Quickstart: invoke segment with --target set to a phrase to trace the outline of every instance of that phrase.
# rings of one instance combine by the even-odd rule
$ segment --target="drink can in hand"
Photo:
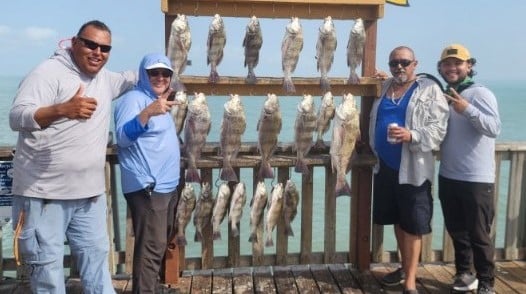
[[[394,137],[392,137],[389,135],[389,131],[391,128],[398,127],[398,124],[396,123],[391,123],[388,125],[387,134],[387,142],[392,144],[396,144],[400,142]]]

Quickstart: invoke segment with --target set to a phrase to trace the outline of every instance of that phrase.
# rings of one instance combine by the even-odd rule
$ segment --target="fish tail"
[[[291,78],[289,77],[285,77],[284,79],[283,86],[284,90],[288,93],[295,93],[296,91],[296,90]]]
[[[251,233],[248,240],[249,242],[256,243],[258,241],[257,238],[257,234],[255,233]]]
[[[171,85],[170,85],[174,90],[176,92],[181,92],[179,91],[186,92],[186,88],[182,82],[180,80],[178,76],[174,76],[172,79]]]
[[[298,159],[296,162],[295,168],[295,172],[302,173],[303,175],[307,175],[309,174],[309,170],[307,165],[305,163],[303,159]]]
[[[350,76],[348,80],[348,84],[360,84],[360,80],[359,77],[355,71],[351,71]]]
[[[335,193],[336,197],[344,195],[351,196],[351,190],[349,185],[345,179],[343,181],[339,180],[337,180],[335,189]]]
[[[185,246],[187,245],[187,241],[185,236],[183,235],[176,237],[176,241],[177,245],[181,246]]]
[[[268,162],[266,161],[262,161],[261,166],[258,173],[259,179],[270,178],[274,178],[274,176],[272,168]]]
[[[197,229],[194,236],[194,242],[201,242],[202,240],[202,236],[201,231],[200,233]]]
[[[231,231],[232,237],[238,237],[239,235],[239,231],[236,224],[234,222],[231,227]]]
[[[320,86],[323,92],[331,91],[330,90],[331,88],[330,83],[327,77],[324,77],[320,79]]]
[[[257,78],[254,72],[253,71],[249,71],[245,80],[247,84],[256,84],[257,82]]]
[[[270,247],[274,246],[273,240],[270,232],[266,239],[265,246],[266,247]]]
[[[213,234],[213,240],[221,240],[221,232],[219,231],[214,231]]]
[[[220,179],[224,181],[229,181],[238,182],[238,178],[233,169],[231,165],[227,164],[229,165],[223,165],[220,175]]]
[[[208,81],[211,83],[217,83],[219,79],[219,77],[218,72],[214,69],[212,69],[210,73]]]
[[[292,228],[290,222],[287,222],[285,228],[285,234],[288,236],[294,236],[294,233]]]
[[[313,149],[316,149],[321,150],[325,148],[326,146],[323,140],[324,139],[318,138],[315,143],[313,147],[315,148]]]
[[[197,170],[198,169],[192,168],[188,168],[187,171],[185,179],[186,182],[195,182],[200,183],[201,181],[199,174]]]

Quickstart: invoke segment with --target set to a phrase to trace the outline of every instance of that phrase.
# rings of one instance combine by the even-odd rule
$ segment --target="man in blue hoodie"
[[[180,154],[179,141],[170,111],[175,102],[168,101],[165,94],[170,92],[169,86],[173,72],[169,59],[165,55],[153,53],[145,56],[140,63],[138,83],[134,90],[127,92],[115,105],[115,124],[121,175],[122,190],[131,212],[135,242],[133,264],[133,279],[132,290],[134,294],[155,293],[159,279],[159,273],[168,242],[174,236],[173,219],[178,197],[176,192],[180,175]]]
[[[40,64],[24,78],[19,87],[9,115],[10,128],[19,133],[14,159],[13,196],[13,208],[12,212],[17,262],[29,267],[31,288],[33,293],[65,293],[63,264],[64,246],[64,235],[67,239],[72,253],[77,261],[84,293],[114,293],[108,263],[109,240],[107,232],[106,215],[105,173],[104,169],[111,111],[111,101],[133,87],[137,75],[133,72],[114,73],[103,68],[109,57],[111,49],[111,31],[104,23],[94,20],[84,24],[72,39],[70,48],[56,50],[54,55]]]

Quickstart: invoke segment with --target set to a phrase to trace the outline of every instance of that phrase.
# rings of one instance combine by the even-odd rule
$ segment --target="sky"
[[[397,46],[406,45],[414,49],[418,63],[417,72],[425,72],[437,75],[436,63],[443,48],[452,43],[462,43],[471,51],[471,55],[477,59],[476,71],[478,80],[526,80],[526,25],[520,21],[526,10],[526,0],[464,0],[409,0],[410,7],[402,7],[390,4],[385,4],[384,17],[378,20],[376,67],[387,72],[388,53]],[[3,1],[0,13],[0,76],[23,76],[44,59],[50,56],[57,47],[60,40],[69,38],[77,33],[80,26],[87,21],[97,19],[106,23],[112,30],[112,51],[107,67],[116,71],[131,69],[136,70],[142,57],[149,52],[164,52],[164,15],[160,9],[161,0],[93,0],[89,1],[59,0],[40,1],[19,0],[15,1]],[[260,54],[260,64],[255,68],[256,75],[282,77],[280,45],[288,19],[261,19],[263,35],[263,47]],[[235,18],[225,18],[227,41],[223,60],[218,69],[219,75],[245,76],[248,70],[242,66],[244,61],[242,42],[248,17]],[[190,75],[208,75],[209,69],[206,63],[206,38],[211,16],[190,16],[190,27],[192,35],[192,45],[189,58],[193,64],[183,73]],[[318,30],[321,20],[301,20],[304,32],[304,45],[294,76],[309,77],[320,76],[316,70],[315,51]],[[349,73],[346,60],[346,46],[354,20],[337,20],[335,24],[338,35],[338,45],[335,55],[335,62],[329,74],[334,77],[347,77]]]

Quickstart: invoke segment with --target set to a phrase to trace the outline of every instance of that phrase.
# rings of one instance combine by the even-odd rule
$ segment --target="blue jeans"
[[[20,196],[13,196],[13,228],[16,232],[20,220],[22,220],[20,231],[15,237],[21,258],[22,265],[29,267],[31,288],[33,293],[54,293],[61,294],[66,293],[65,288],[63,263],[64,249],[64,236],[68,239],[72,254],[77,262],[79,270],[84,293],[88,294],[97,293],[115,293],[110,275],[108,262],[109,240],[107,232],[106,213],[106,194],[84,199],[68,200],[51,200]]]

